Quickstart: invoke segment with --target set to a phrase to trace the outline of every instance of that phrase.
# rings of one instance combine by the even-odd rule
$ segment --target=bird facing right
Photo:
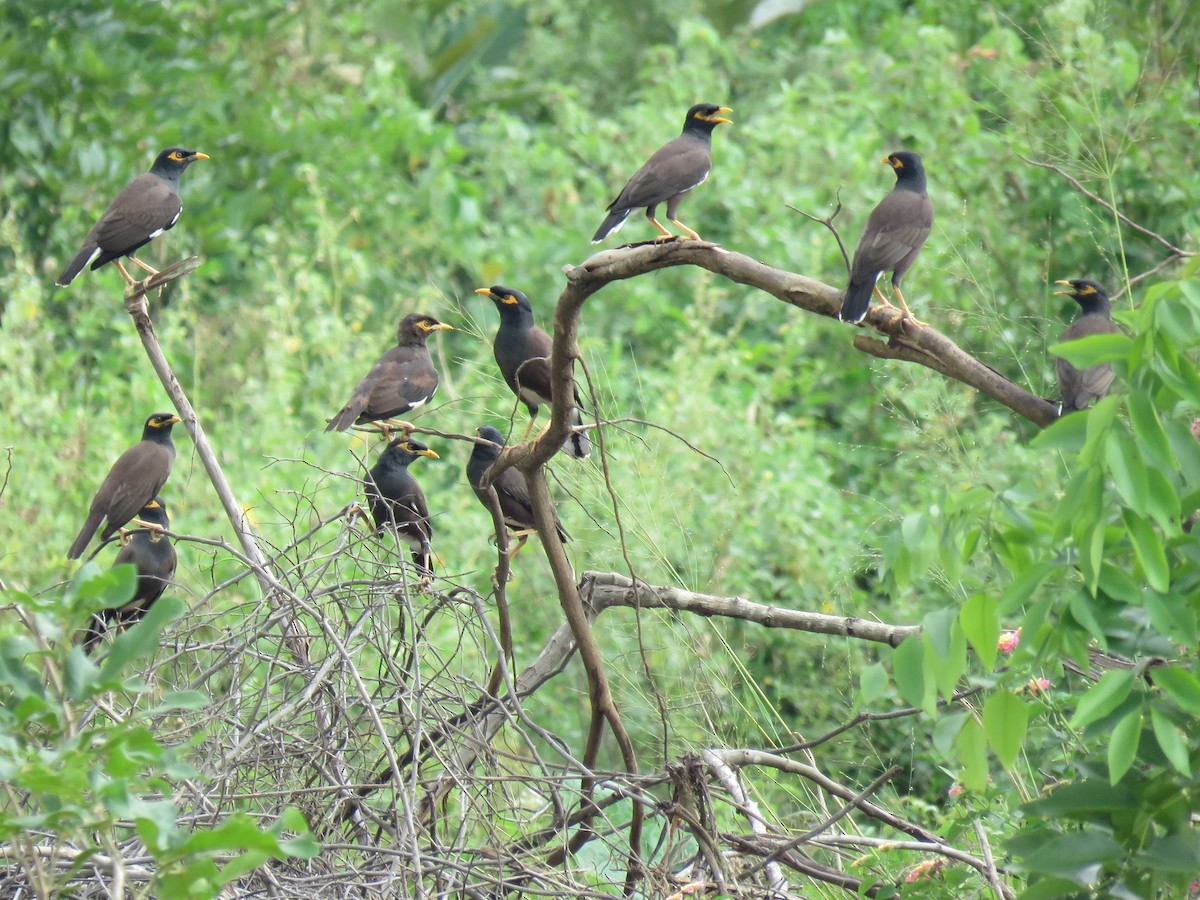
[[[1106,290],[1095,281],[1081,279],[1077,280],[1060,280],[1055,282],[1070,289],[1054,293],[1072,297],[1081,307],[1080,314],[1061,336],[1062,343],[1102,334],[1120,334],[1120,330],[1111,318],[1111,305]],[[1061,357],[1056,360],[1056,374],[1062,402],[1061,415],[1085,409],[1106,395],[1114,378],[1114,373],[1110,363],[1100,363],[1081,370]]]
[[[163,593],[174,577],[177,565],[177,554],[169,538],[158,530],[169,530],[170,522],[164,501],[159,497],[154,497],[142,508],[137,517],[144,525],[157,526],[131,534],[114,559],[113,566],[132,564],[136,566],[137,580],[134,596],[121,607],[101,610],[93,615],[82,642],[85,652],[90,653],[100,641],[108,626],[114,623],[123,630],[141,620]]]
[[[81,556],[102,521],[108,520],[100,537],[106,541],[157,496],[169,477],[176,453],[171,434],[172,426],[182,420],[171,413],[155,413],[146,420],[141,440],[122,454],[113,465],[93,498],[86,521],[68,552],[68,559],[76,559]]]
[[[429,315],[413,313],[402,318],[397,329],[396,346],[386,351],[376,362],[355,388],[349,401],[328,423],[326,431],[344,431],[352,425],[387,419],[415,410],[433,398],[440,379],[428,352],[427,341],[432,332],[454,329]]]
[[[676,237],[655,219],[656,206],[665,202],[668,220],[680,228],[691,240],[699,240],[701,236],[676,219],[676,212],[684,197],[706,180],[711,169],[711,134],[718,124],[732,122],[721,115],[733,110],[714,104],[696,104],[688,110],[682,133],[658,149],[630,179],[620,193],[607,207],[609,213],[591,240],[594,244],[620,229],[630,214],[636,209],[646,208],[646,216],[659,233],[658,241]]]
[[[432,524],[424,493],[409,470],[410,464],[421,457],[439,459],[439,455],[422,442],[406,437],[400,437],[391,441],[369,473],[365,488],[369,506],[377,530],[394,527],[401,541],[411,549],[414,563],[423,577],[432,575],[431,558]]]
[[[838,318],[842,321],[857,323],[865,319],[873,292],[885,306],[892,306],[877,286],[877,281],[885,273],[891,270],[893,290],[906,318],[918,326],[924,325],[909,310],[900,287],[903,276],[915,260],[931,231],[934,213],[926,188],[926,175],[920,156],[908,151],[897,151],[881,161],[893,167],[897,180],[892,190],[872,211],[854,253],[850,277]]]
[[[524,477],[517,469],[511,467],[504,470],[492,483],[497,495],[505,523],[518,536],[518,542],[508,555],[515,556],[529,534],[536,532],[531,498]],[[489,509],[486,490],[482,486],[483,476],[499,457],[501,449],[504,445],[504,436],[493,426],[482,426],[476,430],[477,436],[490,444],[476,442],[466,468],[469,483],[485,508]],[[570,539],[555,512],[554,523],[560,539],[564,544]]]
[[[209,159],[206,154],[180,147],[170,147],[160,153],[149,171],[133,179],[114,200],[89,232],[81,248],[56,281],[57,286],[67,286],[90,262],[92,271],[112,261],[129,284],[136,283],[121,263],[121,257],[128,256],[131,261],[152,275],[157,271],[134,257],[136,250],[175,225],[182,211],[179,189],[180,175],[193,161]]]

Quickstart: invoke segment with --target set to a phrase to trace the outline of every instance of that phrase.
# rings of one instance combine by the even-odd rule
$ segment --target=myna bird
[[[631,213],[636,209],[645,208],[647,218],[661,234],[657,241],[675,237],[655,219],[657,205],[665,202],[667,218],[693,240],[700,240],[700,235],[676,219],[676,212],[685,195],[706,180],[711,169],[711,138],[713,129],[720,123],[731,123],[721,114],[730,113],[733,109],[712,104],[697,104],[688,110],[682,133],[658,149],[631,178],[617,197],[607,208],[609,213],[591,240],[594,244],[619,230]]]
[[[500,326],[494,338],[494,355],[505,381],[513,392],[526,406],[531,418],[525,434],[526,439],[542,404],[550,404],[552,400],[549,358],[552,351],[552,339],[545,331],[535,325],[530,301],[521,291],[496,285],[489,288],[476,289],[475,293],[486,296],[493,300],[500,315]],[[570,456],[580,460],[590,455],[590,439],[585,431],[570,433],[562,448]],[[574,394],[575,407],[571,417],[571,426],[582,426],[581,400],[577,388]]]
[[[68,559],[76,559],[81,556],[102,521],[107,521],[100,539],[106,540],[119,530],[157,496],[169,477],[176,453],[171,434],[172,426],[182,420],[171,413],[155,413],[146,420],[141,441],[124,452],[114,463],[94,497],[86,520],[68,553]]]
[[[1095,281],[1081,279],[1077,280],[1060,280],[1055,283],[1070,288],[1054,293],[1071,297],[1081,306],[1081,313],[1062,335],[1061,342],[1065,343],[1094,335],[1119,334],[1120,330],[1112,320],[1110,300],[1104,288]],[[1056,360],[1057,381],[1062,399],[1061,415],[1087,408],[1107,394],[1115,375],[1110,363],[1100,363],[1081,370],[1062,358]]]
[[[519,541],[509,552],[510,560],[520,550],[529,534],[536,533],[531,498],[523,475],[514,468],[507,468],[492,483],[497,495],[505,523]],[[495,427],[483,426],[476,430],[478,437],[496,446],[484,443],[476,443],[466,468],[468,480],[485,508],[489,508],[486,492],[482,487],[483,476],[500,456],[500,450],[504,445],[504,438]],[[570,539],[555,512],[554,523],[560,540],[565,543]]]
[[[109,206],[88,234],[81,248],[56,281],[58,286],[67,286],[90,262],[92,271],[112,261],[129,284],[136,283],[121,263],[121,257],[128,256],[131,261],[153,276],[158,272],[134,256],[135,251],[175,225],[182,210],[179,188],[180,175],[193,161],[209,159],[205,153],[178,147],[162,150],[149,171],[133,179]]]
[[[855,323],[861,322],[868,311],[873,292],[885,306],[892,307],[877,285],[878,279],[886,272],[892,272],[892,285],[905,317],[918,326],[924,326],[910,311],[901,290],[901,279],[915,260],[932,229],[933,207],[926,190],[926,175],[919,155],[901,150],[881,160],[894,168],[897,180],[892,190],[872,211],[854,253],[849,284],[844,296],[839,320]]]
[[[454,329],[428,315],[413,313],[402,318],[397,329],[397,345],[384,353],[357,385],[349,401],[329,422],[326,431],[344,431],[352,425],[387,419],[415,410],[428,402],[435,394],[440,379],[427,349],[427,339],[432,332]]]
[[[439,458],[438,454],[423,443],[406,437],[400,437],[391,441],[369,473],[366,486],[369,508],[377,529],[394,528],[402,541],[412,550],[413,561],[423,577],[432,575],[431,560],[431,544],[433,529],[424,493],[409,470],[409,465],[419,457]]]
[[[134,563],[137,571],[137,581],[134,596],[121,607],[99,611],[93,615],[82,642],[85,652],[90,653],[100,641],[108,626],[114,623],[121,629],[129,627],[142,619],[173,579],[177,564],[176,550],[170,540],[163,532],[171,527],[165,504],[161,498],[155,496],[142,508],[134,521],[149,527],[130,534],[113,561],[113,566]]]

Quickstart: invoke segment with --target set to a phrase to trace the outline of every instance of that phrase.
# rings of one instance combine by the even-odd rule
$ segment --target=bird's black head
[[[898,151],[890,154],[881,161],[885,164],[890,165],[894,170],[898,181],[917,183],[923,188],[925,181],[925,172],[922,161],[918,154],[910,151]]]
[[[526,295],[521,291],[494,284],[491,288],[482,288],[475,290],[476,294],[487,296],[494,302],[502,318],[522,316],[522,314],[532,316],[532,307]]]
[[[685,120],[684,131],[699,131],[710,134],[717,124],[726,123],[731,123],[730,119],[724,118],[723,114],[733,112],[731,108],[724,107],[713,104],[697,104],[689,109]]]
[[[173,425],[182,421],[179,417],[171,413],[155,413],[146,420],[143,433],[143,439],[160,439],[164,436],[169,436]]]
[[[1066,286],[1068,290],[1056,291],[1055,294],[1069,296],[1077,302],[1085,313],[1109,311],[1110,303],[1106,290],[1097,282],[1085,278],[1075,280],[1058,280],[1056,284]]]
[[[397,455],[405,466],[420,457],[427,457],[439,460],[439,455],[422,442],[415,440],[410,437],[400,437],[395,439],[388,445],[387,453]]]
[[[483,458],[494,459],[499,458],[500,450],[505,444],[504,436],[494,426],[480,426],[476,431],[476,435],[485,441],[489,441],[498,446],[494,447],[476,442],[473,454]]]
[[[170,524],[166,505],[161,497],[155,497],[146,504],[138,514],[138,518],[148,523],[158,525],[164,528],[169,528]]]
[[[425,343],[429,335],[436,331],[447,330],[453,330],[452,326],[441,322],[435,318],[426,314],[412,313],[405,316],[399,323],[397,331],[397,343],[402,344],[415,342],[421,344]]]
[[[161,175],[172,173],[176,176],[185,169],[193,162],[199,160],[208,160],[209,156],[201,152],[180,147],[172,147],[164,150],[157,157],[151,171]]]

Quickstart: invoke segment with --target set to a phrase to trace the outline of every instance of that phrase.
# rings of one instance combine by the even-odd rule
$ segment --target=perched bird
[[[520,550],[529,534],[536,533],[531,498],[524,478],[520,472],[513,468],[507,468],[491,483],[496,491],[505,523],[518,539],[517,543],[509,552],[510,560]],[[497,459],[504,444],[504,438],[495,427],[483,426],[476,430],[477,436],[497,446],[481,443],[476,443],[466,468],[468,480],[485,508],[489,508],[486,492],[482,487],[483,476]],[[565,543],[570,539],[555,512],[554,521],[560,540]]]
[[[56,281],[57,286],[67,286],[90,262],[92,271],[111,261],[115,264],[129,285],[135,282],[121,263],[121,257],[128,256],[130,260],[152,275],[158,272],[134,256],[135,251],[176,224],[182,210],[179,188],[180,175],[193,161],[209,159],[205,153],[178,147],[162,150],[149,171],[132,179],[109,206],[88,234],[81,248]]]
[[[130,534],[113,561],[113,566],[133,563],[137,570],[137,581],[134,597],[121,607],[103,610],[94,614],[83,639],[84,651],[90,653],[99,642],[108,626],[113,623],[121,630],[140,621],[162,594],[173,578],[177,567],[177,554],[169,538],[160,532],[171,528],[165,504],[161,498],[155,497],[142,508],[135,520],[152,527]]]
[[[169,477],[176,453],[171,434],[172,426],[182,420],[171,413],[155,413],[146,420],[141,441],[124,452],[115,462],[93,498],[86,521],[68,552],[68,559],[76,559],[81,556],[102,521],[107,520],[100,539],[107,540],[158,495]]]
[[[711,138],[713,129],[720,123],[731,123],[721,114],[733,112],[730,108],[709,104],[697,104],[688,111],[681,134],[664,145],[634,174],[617,197],[607,208],[610,212],[592,238],[593,244],[619,230],[634,209],[645,208],[647,218],[662,235],[656,240],[664,240],[675,236],[655,219],[656,205],[666,202],[667,219],[680,228],[690,239],[700,240],[697,233],[676,219],[676,212],[685,195],[706,180],[711,169]]]
[[[431,544],[433,529],[424,493],[409,470],[409,465],[419,457],[439,458],[438,454],[423,443],[406,437],[393,439],[370,471],[366,484],[366,490],[370,511],[377,529],[393,526],[401,540],[412,549],[413,560],[422,576],[431,576]]]
[[[546,332],[534,324],[532,308],[528,298],[520,291],[497,285],[490,288],[478,288],[475,293],[486,296],[493,300],[500,315],[500,326],[494,338],[494,354],[499,368],[508,386],[527,408],[531,418],[524,437],[528,435],[538,414],[540,405],[552,403],[550,357],[552,350],[552,339]],[[590,455],[590,440],[585,430],[569,434],[562,448],[571,457],[582,459]],[[577,427],[583,424],[580,396],[576,388],[574,395],[574,407],[570,424]]]
[[[892,285],[905,317],[918,326],[924,326],[909,310],[901,290],[901,279],[915,260],[932,229],[933,207],[926,190],[926,174],[919,155],[901,150],[881,160],[894,168],[897,180],[892,190],[872,211],[854,253],[849,284],[844,296],[839,320],[855,323],[861,322],[868,312],[872,292],[887,306],[891,306],[878,287],[876,282],[885,272],[892,271]]]
[[[384,353],[358,384],[347,404],[329,421],[326,431],[344,431],[352,425],[387,419],[415,410],[429,401],[435,394],[440,379],[427,349],[427,339],[432,332],[454,329],[428,315],[413,313],[402,318],[397,329],[397,345]]]
[[[1106,290],[1094,280],[1056,280],[1057,285],[1064,285],[1070,289],[1054,293],[1071,297],[1081,306],[1081,313],[1062,335],[1061,342],[1065,343],[1094,335],[1119,334],[1120,330],[1111,318],[1111,306]],[[1100,363],[1081,370],[1062,358],[1056,360],[1056,374],[1062,402],[1060,415],[1088,408],[1107,394],[1115,375],[1110,363]]]

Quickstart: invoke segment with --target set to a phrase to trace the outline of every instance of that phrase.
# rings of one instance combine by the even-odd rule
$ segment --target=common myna
[[[1120,330],[1112,320],[1110,300],[1104,288],[1094,280],[1056,280],[1057,285],[1064,285],[1070,289],[1054,293],[1071,297],[1081,306],[1081,313],[1062,335],[1061,342],[1065,343],[1094,335],[1119,334]],[[1061,415],[1087,408],[1107,394],[1115,375],[1110,363],[1100,363],[1081,370],[1062,358],[1056,360],[1057,381],[1062,399]]]
[[[81,248],[56,281],[58,286],[67,286],[90,262],[92,271],[111,261],[115,264],[129,285],[135,282],[121,263],[121,257],[128,256],[130,260],[152,275],[158,272],[134,256],[135,251],[176,224],[182,210],[179,188],[180,175],[192,162],[209,158],[205,153],[178,147],[162,150],[149,171],[133,179],[110,205],[88,234]]]
[[[593,244],[619,230],[631,213],[636,209],[645,208],[647,218],[660,233],[659,241],[675,237],[655,219],[656,205],[666,202],[667,219],[680,228],[689,239],[700,240],[697,233],[676,219],[676,212],[685,195],[706,180],[711,169],[711,134],[717,124],[731,122],[721,114],[733,112],[730,108],[709,104],[697,104],[688,110],[682,133],[658,149],[628,182],[618,196],[607,208],[610,212],[592,238]]]
[[[894,168],[897,180],[892,190],[872,211],[854,253],[849,284],[844,296],[839,320],[855,323],[861,322],[868,312],[872,292],[886,306],[892,306],[877,286],[878,278],[891,270],[893,290],[906,318],[919,326],[924,326],[910,311],[901,290],[901,279],[915,260],[932,229],[933,207],[926,190],[926,174],[919,155],[901,150],[881,160]]]
[[[525,434],[526,439],[541,406],[552,402],[549,358],[552,351],[552,339],[545,331],[535,325],[530,301],[521,291],[497,285],[490,288],[478,288],[475,293],[492,298],[500,314],[500,325],[494,339],[494,356],[507,385],[526,406],[532,418]],[[590,440],[585,430],[570,433],[562,448],[569,456],[580,459],[587,458],[590,453]],[[581,399],[576,388],[571,421],[572,426],[582,426]]]
[[[518,539],[517,544],[510,550],[509,557],[514,557],[529,535],[536,532],[531,500],[523,474],[514,468],[507,468],[491,483],[496,491],[505,523]],[[482,426],[476,430],[477,436],[496,446],[484,443],[476,443],[466,468],[468,480],[485,508],[489,508],[485,490],[481,487],[483,476],[497,459],[504,444],[504,438],[498,430],[491,426]],[[560,540],[565,543],[570,539],[555,512],[554,521]]]
[[[383,354],[356,387],[349,401],[329,422],[326,431],[344,431],[352,425],[387,419],[415,410],[429,401],[435,394],[439,380],[426,344],[429,335],[435,331],[452,330],[452,326],[443,323],[428,315],[414,313],[406,316],[400,321],[397,331],[397,345]]]
[[[94,497],[86,520],[68,553],[68,559],[76,559],[81,556],[102,521],[107,521],[100,539],[107,540],[157,496],[170,475],[176,451],[171,435],[172,426],[182,420],[171,413],[155,413],[146,420],[141,441],[124,452],[114,463]]]
[[[93,615],[83,639],[84,651],[90,653],[99,642],[108,626],[114,623],[121,630],[140,621],[162,594],[173,578],[177,567],[177,557],[175,549],[169,538],[161,532],[171,528],[165,502],[157,496],[146,504],[137,515],[137,521],[151,528],[137,531],[130,535],[114,559],[113,566],[132,563],[137,567],[137,581],[134,596],[121,607],[99,611]]]
[[[413,560],[422,576],[432,576],[431,559],[431,544],[433,529],[424,493],[409,470],[409,465],[419,457],[439,458],[438,454],[423,443],[406,437],[400,437],[391,441],[369,473],[366,483],[366,490],[370,511],[377,529],[393,527],[403,542],[412,549]]]

